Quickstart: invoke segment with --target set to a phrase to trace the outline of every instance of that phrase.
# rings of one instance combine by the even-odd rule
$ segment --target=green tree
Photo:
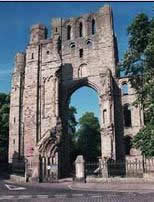
[[[10,96],[4,93],[0,93],[0,153],[1,157],[0,160],[2,160],[2,159],[7,161],[8,155],[8,147],[9,131],[9,110]]]
[[[77,112],[75,107],[71,106],[68,109],[67,118],[68,116],[68,131],[70,138],[70,158],[71,166],[75,160],[77,155],[78,155],[78,151],[76,139],[76,127],[78,123],[76,120],[75,115]]]
[[[136,90],[137,98],[133,105],[141,105],[144,112],[145,125],[133,139],[133,143],[134,147],[139,148],[145,156],[154,156],[153,138],[154,139],[153,127],[154,121],[154,19],[149,19],[146,14],[142,13],[136,16],[136,17],[128,28],[129,43],[129,47],[124,56],[124,58],[121,64],[121,69],[125,71],[127,75],[131,75],[130,80],[132,87]]]
[[[72,106],[70,106],[68,110],[68,124],[70,128],[71,129],[73,134],[75,133],[75,127],[77,126],[78,122],[76,120],[75,115],[77,112],[76,113],[76,108]]]
[[[87,161],[93,161],[97,160],[97,157],[100,156],[101,148],[100,142],[101,144],[100,135],[100,128],[98,118],[93,115],[95,114],[91,112],[87,112],[80,118],[79,122],[79,126],[80,126],[76,134],[77,138],[78,136],[78,142],[77,140],[79,154],[82,154]]]

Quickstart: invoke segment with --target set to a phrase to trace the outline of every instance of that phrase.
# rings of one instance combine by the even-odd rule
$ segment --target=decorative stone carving
[[[42,136],[42,138],[38,144],[38,149],[41,155],[44,155],[54,157],[56,153],[58,150],[58,146],[60,142],[60,138],[62,133],[62,125],[60,117],[57,117],[57,121],[56,126],[49,131],[48,132],[43,138]]]

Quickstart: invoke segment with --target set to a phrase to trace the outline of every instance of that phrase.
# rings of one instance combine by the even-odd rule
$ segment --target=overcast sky
[[[102,2],[0,2],[0,32],[1,30],[0,39],[0,92],[10,92],[11,77],[11,73],[13,68],[14,58],[17,52],[24,51],[28,42],[29,38],[29,31],[30,27],[34,24],[40,23],[44,24],[49,29],[49,38],[51,34],[51,28],[50,24],[53,17],[57,17],[68,18],[74,16],[79,16],[86,13],[95,12],[105,3]],[[126,29],[128,25],[136,15],[142,12],[146,13],[150,17],[154,16],[154,11],[152,11],[154,7],[154,2],[113,2],[109,3],[105,2],[106,4],[110,4],[113,10],[114,22],[115,31],[118,39],[119,58],[122,58],[124,52],[127,48],[127,44],[128,38]],[[97,98],[93,92],[85,90],[87,88],[83,88],[83,90],[80,90],[82,96],[87,92],[91,96],[89,100],[93,101],[94,103],[98,102]],[[73,96],[73,102],[78,103],[78,98],[79,89]],[[91,105],[86,102],[84,109],[87,110],[86,106]],[[77,107],[80,108],[85,105],[82,103]],[[98,111],[95,108],[94,106],[94,111]]]

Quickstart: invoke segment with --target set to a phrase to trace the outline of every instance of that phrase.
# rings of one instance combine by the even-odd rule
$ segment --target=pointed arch
[[[91,32],[92,30],[92,34],[93,36],[96,32],[96,26],[95,19],[92,19],[92,28]]]
[[[125,104],[123,107],[124,121],[124,126],[127,127],[131,127],[132,125],[131,114],[131,110],[129,104]]]
[[[71,38],[71,26],[69,24],[67,27],[67,40],[70,40]]]
[[[82,37],[83,35],[83,25],[81,21],[79,24],[79,37]]]

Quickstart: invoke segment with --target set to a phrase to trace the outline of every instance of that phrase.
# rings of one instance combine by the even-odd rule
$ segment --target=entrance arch
[[[73,108],[71,107],[75,107],[77,113],[71,114],[73,116],[69,116],[69,127],[68,133],[70,137],[72,144],[70,144],[71,152],[70,151],[70,155],[71,165],[76,159],[77,155],[83,155],[84,159],[87,161],[96,161],[99,159],[97,158],[101,156],[101,140],[99,119],[100,115],[99,108],[99,99],[97,92],[91,88],[87,87],[88,86],[83,86],[75,91],[71,96],[69,106],[69,113]],[[79,123],[75,126],[71,120],[76,121]],[[73,117],[74,118],[70,120],[71,117],[72,118]]]
[[[67,123],[67,112],[71,95],[78,89],[84,86],[85,86],[89,87],[93,89],[97,92],[99,99],[100,117],[100,121],[101,143],[101,158],[104,159],[116,159],[121,158],[121,160],[123,155],[122,150],[122,146],[119,145],[122,144],[120,133],[118,137],[115,136],[115,130],[117,130],[114,119],[115,115],[115,97],[113,97],[114,85],[111,71],[109,69],[104,73],[100,74],[91,76],[87,75],[87,77],[69,80],[65,80],[65,77],[63,80],[61,84],[60,109],[60,114],[62,122],[63,128],[63,132],[65,135],[63,142],[64,145],[62,151],[62,156],[64,168],[64,173],[66,173],[69,168],[69,150],[68,146],[69,138],[67,134],[68,127],[66,123]]]

